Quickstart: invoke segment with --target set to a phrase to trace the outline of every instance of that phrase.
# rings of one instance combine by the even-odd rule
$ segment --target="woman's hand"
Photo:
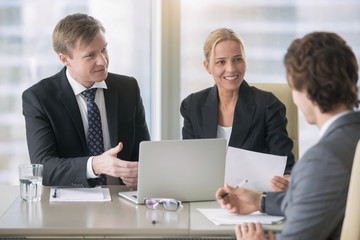
[[[271,180],[271,184],[274,191],[283,191],[287,190],[289,186],[289,183],[290,175],[288,174],[282,177],[278,176],[273,176],[275,177]]]

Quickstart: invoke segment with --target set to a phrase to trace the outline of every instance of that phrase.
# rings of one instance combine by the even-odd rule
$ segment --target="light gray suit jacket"
[[[289,190],[285,192],[269,192],[265,202],[265,213],[276,215],[285,215],[286,219],[282,233],[278,235],[276,239],[340,239],[341,230],[343,221],[351,171],[356,145],[360,137],[360,112],[354,112],[342,116],[330,125],[330,126],[316,145],[309,149],[295,165],[293,169],[290,183]]]

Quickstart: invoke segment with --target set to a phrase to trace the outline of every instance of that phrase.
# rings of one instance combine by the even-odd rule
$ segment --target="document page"
[[[271,179],[275,176],[283,176],[287,160],[287,156],[280,156],[256,152],[232,147],[228,147],[226,159],[225,178],[225,182],[234,187],[239,186],[257,191],[272,191],[271,182],[270,184]]]
[[[111,199],[110,192],[108,188],[103,188],[97,187],[99,188],[51,188],[50,193],[50,202],[102,202],[111,201]]]
[[[216,225],[233,225],[245,223],[250,222],[255,222],[253,223],[259,222],[262,224],[272,224],[279,223],[284,220],[284,216],[276,216],[268,215],[264,213],[261,213],[258,211],[252,213],[247,215],[242,215],[229,213],[228,210],[220,208],[198,208],[198,210]]]

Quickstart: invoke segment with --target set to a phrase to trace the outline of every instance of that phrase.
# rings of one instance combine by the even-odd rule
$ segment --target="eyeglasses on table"
[[[157,209],[162,203],[164,209],[170,211],[175,211],[179,209],[183,208],[183,206],[180,201],[174,199],[164,198],[145,198],[144,201],[145,206],[149,209],[153,210]]]

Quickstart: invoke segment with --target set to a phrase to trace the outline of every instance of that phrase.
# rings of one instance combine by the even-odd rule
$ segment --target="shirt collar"
[[[334,122],[341,117],[353,111],[350,110],[346,110],[346,111],[340,113],[332,117],[326,121],[323,125],[320,130],[320,137],[322,137],[327,130],[333,122]]]
[[[66,75],[69,82],[72,88],[75,95],[77,95],[86,90],[88,89],[82,85],[72,78],[70,74],[69,73],[68,69],[66,69]],[[95,82],[91,88],[100,88],[107,89],[107,85],[105,81],[106,80],[99,82]]]

